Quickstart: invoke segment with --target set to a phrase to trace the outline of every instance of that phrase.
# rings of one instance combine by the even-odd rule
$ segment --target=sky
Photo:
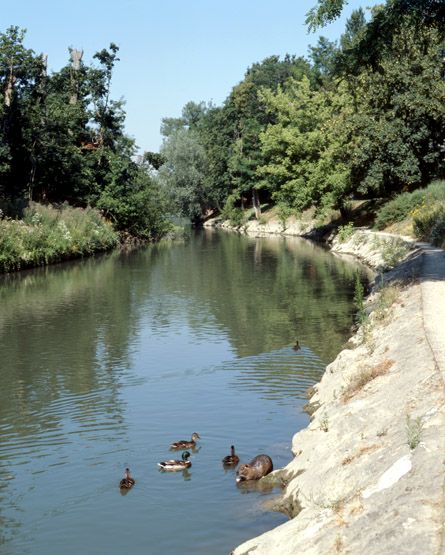
[[[246,70],[250,65],[274,54],[283,56],[287,53],[307,57],[309,45],[315,45],[320,34],[336,41],[344,29],[345,21],[353,9],[369,6],[369,1],[349,0],[342,18],[314,34],[308,34],[304,23],[306,12],[316,4],[316,0],[63,0],[3,0],[0,12],[1,33],[13,24],[27,30],[24,46],[38,53],[47,53],[49,70],[58,71],[68,60],[68,46],[84,50],[84,62],[91,63],[93,54],[113,42],[119,46],[119,61],[114,71],[112,86],[112,98],[126,100],[126,133],[134,138],[141,151],[158,151],[162,141],[160,126],[162,118],[180,116],[182,108],[188,101],[210,101],[220,106],[233,86],[241,81]]]

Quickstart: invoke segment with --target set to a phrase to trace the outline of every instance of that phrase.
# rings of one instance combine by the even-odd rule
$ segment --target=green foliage
[[[381,245],[381,250],[382,258],[384,263],[387,268],[392,268],[398,264],[406,257],[409,252],[409,249],[404,242],[394,239],[395,240],[383,241]]]
[[[354,296],[354,304],[357,311],[356,317],[356,321],[360,324],[364,323],[367,317],[365,306],[365,292],[364,287],[360,278],[360,276],[357,272],[355,277]]]
[[[245,212],[241,208],[236,206],[238,199],[236,195],[232,194],[227,197],[226,202],[222,211],[221,216],[225,219],[229,220],[232,226],[237,227],[244,225],[247,219]]]
[[[422,417],[412,418],[408,414],[406,418],[406,423],[407,443],[411,450],[414,450],[419,444],[421,440],[422,433],[424,425]]]
[[[413,226],[415,235],[420,239],[427,241],[432,240],[433,236],[436,243],[437,244],[441,243],[442,236],[441,231],[443,227],[443,221],[445,217],[445,203],[438,203],[430,205],[423,205],[413,212]]]
[[[342,226],[339,226],[337,236],[338,240],[342,243],[346,241],[350,238],[351,238],[354,233],[354,227],[353,222],[350,222]]]
[[[349,178],[344,149],[344,136],[345,120],[349,112],[350,101],[345,89],[340,86],[335,97],[331,97],[323,91],[315,90],[307,77],[299,81],[289,81],[285,90],[279,89],[276,94],[266,90],[261,95],[268,108],[276,117],[276,123],[269,126],[261,136],[263,155],[266,163],[257,169],[258,175],[267,181],[272,189],[274,199],[299,211],[314,205],[320,210],[338,206],[349,189]]]
[[[158,184],[140,169],[133,166],[122,166],[122,160],[116,155],[114,163],[113,173],[114,177],[102,190],[95,203],[96,207],[102,211],[106,217],[112,221],[115,229],[127,232],[131,235],[140,239],[151,240],[159,239],[171,228],[166,218],[167,204],[165,196]],[[124,177],[126,172],[132,173],[131,180]]]
[[[315,205],[317,216],[339,209],[344,217],[346,205],[353,199],[392,198],[398,193],[423,187],[435,177],[445,175],[445,160],[441,151],[445,134],[445,80],[440,78],[444,70],[439,55],[445,36],[445,6],[430,0],[388,0],[387,4],[374,8],[368,22],[362,9],[353,12],[339,41],[332,42],[322,36],[310,51],[310,65],[304,60],[288,56],[283,60],[272,56],[249,68],[243,80],[235,86],[221,108],[210,107],[202,117],[189,117],[190,123],[185,125],[185,117],[179,124],[194,131],[196,139],[205,151],[206,206],[219,209],[230,195],[237,199],[236,208],[245,207],[250,200],[252,190],[258,191],[262,202],[275,202],[299,213]],[[308,15],[308,25],[313,28],[339,17],[344,0],[320,0]],[[381,212],[377,224],[380,228],[390,221],[401,219],[415,202],[414,197],[405,197]],[[167,136],[179,125],[177,120],[169,120]]]
[[[172,212],[189,218],[194,222],[199,222],[208,205],[208,194],[206,178],[207,159],[205,150],[200,143],[196,131],[183,127],[171,133],[165,140],[161,149],[161,153],[167,161],[159,170],[159,181],[169,197]]]
[[[339,17],[341,13],[346,0],[318,0],[317,6],[312,8],[306,15],[306,24],[308,27],[309,31],[314,31],[320,27],[324,26]]]
[[[5,272],[56,262],[70,258],[77,257],[112,248],[117,245],[118,237],[109,223],[104,220],[96,210],[90,209],[71,208],[67,206],[62,206],[58,208],[31,203],[25,211],[24,220],[14,220],[4,219],[0,220],[0,271]]]
[[[443,205],[445,205],[445,181],[435,180],[426,188],[416,190],[410,193],[402,193],[387,203],[378,211],[375,223],[376,229],[382,229],[394,223],[413,218],[416,236],[425,240],[429,240],[436,220],[442,212]],[[438,232],[438,239],[440,242],[440,233]]]
[[[287,205],[280,202],[277,206],[277,215],[279,220],[282,225],[283,229],[285,229],[287,221],[293,214],[293,212],[291,208]]]
[[[413,210],[418,207],[424,202],[425,196],[425,192],[422,190],[417,190],[411,193],[402,193],[384,205],[377,213],[375,221],[375,227],[380,230],[381,230],[396,222],[400,222],[409,217]]]
[[[111,219],[119,231],[126,231],[143,238],[159,237],[166,227],[165,217],[161,212],[165,205],[158,190],[148,177],[152,169],[148,161],[160,162],[153,156],[138,167],[133,161],[135,150],[133,142],[125,137],[123,129],[125,116],[121,102],[111,99],[111,80],[117,58],[118,48],[114,43],[93,55],[96,65],[86,66],[80,61],[76,67],[70,64],[51,75],[47,75],[46,60],[23,46],[25,32],[12,27],[0,36],[0,163],[0,204],[7,215],[20,216],[18,208],[31,200],[55,203],[69,202],[78,206],[96,205]]]

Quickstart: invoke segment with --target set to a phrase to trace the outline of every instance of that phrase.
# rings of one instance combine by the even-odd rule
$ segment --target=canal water
[[[221,462],[233,443],[243,463],[261,452],[271,455],[276,469],[291,461],[291,436],[309,422],[302,409],[307,388],[320,379],[326,364],[333,359],[347,338],[353,318],[354,274],[361,269],[312,243],[296,238],[250,238],[210,231],[195,233],[185,242],[152,246],[132,253],[113,253],[106,256],[0,277],[0,553],[9,555],[72,554],[228,554],[236,545],[287,520],[284,515],[265,510],[263,503],[280,492],[236,485],[234,470],[224,469]],[[156,463],[172,456],[170,442],[189,438],[194,431],[202,436],[191,456],[192,467],[184,473],[161,473]],[[137,481],[133,489],[123,495],[118,486],[127,465]],[[291,349],[296,339],[302,347],[298,352]]]

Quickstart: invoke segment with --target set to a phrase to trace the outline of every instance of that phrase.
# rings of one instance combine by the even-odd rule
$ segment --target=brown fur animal
[[[242,464],[237,471],[236,480],[238,482],[250,480],[257,480],[265,476],[270,473],[273,469],[273,463],[271,458],[268,455],[262,454],[255,457],[247,464]]]

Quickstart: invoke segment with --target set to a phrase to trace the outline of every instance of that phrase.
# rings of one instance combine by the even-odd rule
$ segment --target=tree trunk
[[[252,203],[255,213],[255,218],[258,220],[261,216],[261,209],[259,197],[258,192],[254,187],[252,190]]]
[[[70,99],[70,104],[76,104],[78,99],[78,88],[79,90],[78,84],[77,77],[76,73],[80,70],[81,65],[81,61],[83,54],[83,50],[79,50],[72,48],[69,49],[71,60],[71,69],[70,73],[71,77],[72,93]]]
[[[5,94],[4,101],[5,106],[9,107],[11,106],[14,87],[14,86],[16,79],[13,73],[13,68],[12,64],[9,68],[9,73],[5,90]]]

